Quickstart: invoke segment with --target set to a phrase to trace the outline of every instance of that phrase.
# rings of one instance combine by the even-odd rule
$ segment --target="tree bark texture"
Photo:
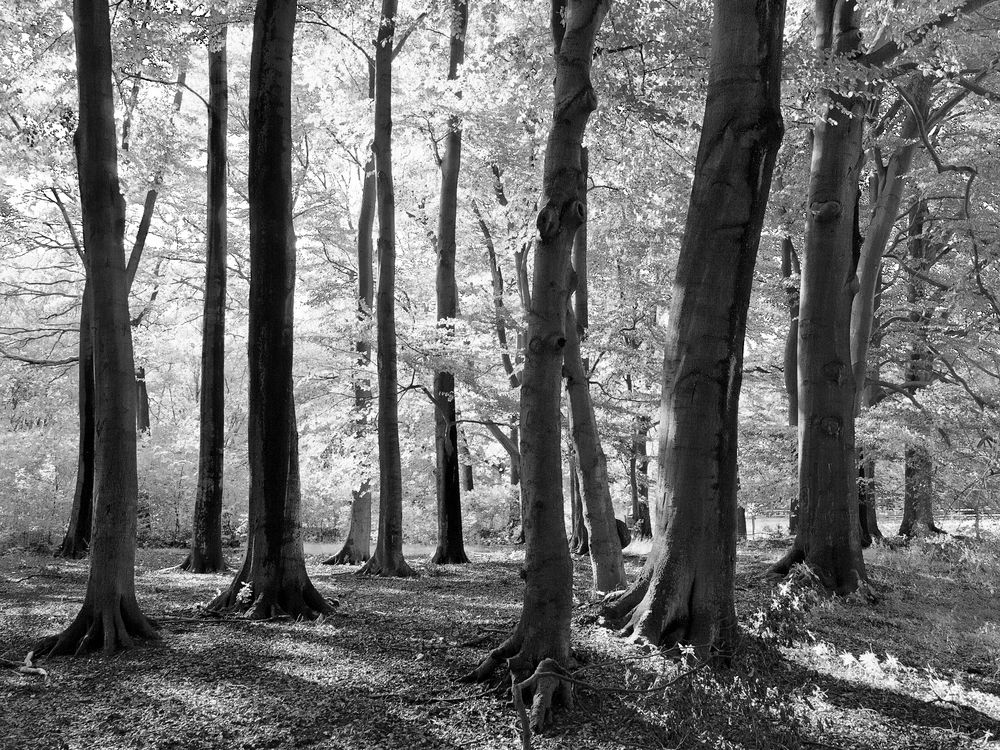
[[[800,263],[790,237],[785,237],[782,241],[782,256],[781,271],[786,294],[786,303],[789,314],[789,326],[786,338],[783,358],[784,374],[784,383],[788,401],[788,413],[787,422],[790,427],[798,427],[798,381],[797,377],[798,361],[798,340],[800,299],[799,282],[801,275]]]
[[[780,83],[785,2],[751,0],[715,0],[711,60],[706,107],[688,215],[674,283],[665,349],[660,417],[659,482],[653,546],[639,579],[606,609],[612,620],[624,620],[624,633],[665,647],[690,644],[701,657],[731,652],[739,635],[734,603],[737,497],[737,427],[746,322],[754,269],[775,159],[784,132],[780,110]]]
[[[74,21],[78,73],[79,121],[76,139],[87,275],[92,295],[92,335],[95,370],[95,426],[94,525],[92,537],[90,573],[83,605],[75,619],[62,633],[45,639],[34,648],[36,655],[78,653],[101,647],[106,654],[133,645],[135,638],[156,638],[155,626],[139,609],[134,586],[137,491],[136,433],[133,354],[129,318],[124,249],[125,210],[118,179],[109,8],[103,0],[75,0]]]
[[[192,545],[187,559],[180,567],[190,572],[201,573],[220,572],[227,569],[223,554],[222,533],[225,424],[225,322],[227,259],[227,157],[228,88],[226,44],[227,24],[221,21],[209,42],[209,66],[207,228],[206,267],[202,340],[200,403],[200,434],[197,491],[193,519]]]
[[[912,327],[909,358],[904,379],[911,383],[926,383],[931,380],[932,372],[931,353],[927,345],[927,328],[929,321],[925,284],[917,275],[926,275],[932,261],[932,250],[926,237],[928,208],[925,200],[921,199],[916,201],[910,213],[910,224],[908,242],[908,254],[912,272],[907,287],[907,301],[910,308],[909,319]],[[904,494],[903,515],[899,531],[900,536],[923,536],[943,532],[935,523],[933,515],[933,460],[927,445],[921,442],[912,442],[906,446],[904,456]]]
[[[300,521],[299,455],[292,380],[295,241],[292,216],[291,129],[291,79],[296,0],[259,0],[255,12],[250,74],[249,110],[250,156],[248,194],[250,213],[250,263],[248,405],[249,493],[249,540],[244,562],[229,588],[209,606],[213,609],[234,609],[255,620],[281,615],[309,619],[332,612],[332,605],[314,588],[305,570]]]
[[[584,505],[579,483],[578,461],[575,451],[571,450],[568,463],[570,488],[569,493],[571,512],[570,537],[569,544],[571,553],[579,555],[590,555],[589,535],[584,518]]]
[[[374,253],[372,238],[376,209],[376,186],[374,153],[371,153],[364,166],[361,205],[359,209],[357,241],[358,281],[358,320],[365,329],[370,321],[374,299],[373,259]],[[370,554],[372,493],[370,477],[363,475],[356,489],[352,490],[351,513],[347,537],[340,551],[322,562],[326,564],[360,564],[369,560]],[[355,344],[359,374],[355,378],[354,387],[355,433],[358,438],[368,429],[370,423],[369,412],[372,399],[371,383],[365,375],[371,360],[371,346],[366,336],[360,336]],[[368,58],[368,98],[373,101],[375,94],[375,77],[374,60]]]
[[[795,563],[804,562],[811,567],[826,588],[846,595],[867,579],[860,543],[854,433],[855,381],[851,367],[850,322],[852,301],[857,289],[854,245],[864,104],[858,99],[826,91],[832,102],[815,124],[808,202],[799,323],[799,523],[793,547],[773,568],[774,573],[785,574]],[[860,33],[853,0],[820,0],[816,7],[816,52],[850,59],[859,51]]]
[[[58,556],[78,559],[85,556],[89,548],[92,529],[95,447],[95,412],[94,354],[91,332],[93,299],[92,288],[88,272],[82,297],[80,331],[78,373],[78,394],[79,438],[77,471],[74,495],[69,522],[65,536],[57,552]]]
[[[570,623],[572,612],[572,570],[563,513],[560,401],[562,386],[561,372],[566,340],[565,317],[570,291],[568,286],[571,252],[576,231],[586,216],[581,194],[581,146],[587,122],[598,102],[590,78],[596,35],[610,6],[608,0],[552,0],[551,15],[555,68],[553,118],[546,149],[540,212],[536,221],[539,237],[535,245],[533,277],[527,314],[527,344],[521,391],[521,457],[522,509],[526,547],[523,574],[526,584],[522,614],[510,638],[487,657],[472,676],[483,680],[505,659],[519,682],[547,659],[566,666],[570,659]],[[571,684],[560,680],[534,692],[533,703],[536,728],[547,721],[554,693],[571,702]]]
[[[373,148],[375,158],[377,207],[379,230],[377,247],[379,268],[376,302],[378,393],[378,446],[380,477],[380,507],[378,531],[375,553],[361,569],[359,573],[386,576],[410,576],[415,574],[403,557],[402,479],[399,440],[397,394],[398,389],[396,333],[394,299],[395,283],[395,203],[392,164],[392,52],[398,2],[394,0],[383,0],[378,34],[375,43],[375,130]]]
[[[579,192],[584,218],[574,238],[571,277],[568,284],[573,293],[573,299],[567,301],[563,371],[569,402],[571,434],[576,456],[577,483],[583,502],[583,519],[587,529],[589,550],[592,566],[594,591],[609,592],[624,588],[626,583],[622,552],[611,495],[606,459],[598,432],[595,412],[589,389],[588,366],[581,353],[581,343],[589,324],[589,304],[587,280],[587,207],[588,149],[581,148],[581,183]]]
[[[460,564],[469,562],[464,547],[461,510],[461,474],[454,373],[439,370],[434,377],[436,469],[436,492],[438,523],[438,544],[431,561],[438,564]],[[453,332],[458,309],[458,296],[455,272],[458,184],[461,164],[462,132],[460,117],[449,117],[442,158],[437,250],[438,250],[436,283],[438,325],[449,338]],[[468,21],[468,0],[450,0],[450,45],[448,81],[456,80],[465,55],[465,38]]]

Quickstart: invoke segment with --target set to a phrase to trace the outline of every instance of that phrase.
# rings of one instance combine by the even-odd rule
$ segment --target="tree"
[[[438,520],[438,544],[431,561],[438,564],[458,564],[470,562],[464,550],[461,509],[459,445],[454,373],[441,370],[435,373],[434,382],[436,466],[436,489]],[[458,293],[455,276],[456,236],[459,173],[461,164],[462,134],[461,122],[457,114],[448,117],[448,130],[444,138],[444,150],[440,166],[441,176],[439,219],[437,238],[438,259],[436,288],[438,325],[447,332],[458,312]],[[456,81],[465,55],[465,39],[468,22],[468,0],[450,0],[450,45],[448,81]]]
[[[333,605],[316,590],[306,573],[301,535],[298,442],[292,382],[293,348],[293,312],[295,273],[295,238],[292,217],[291,127],[291,76],[296,0],[258,0],[255,13],[250,75],[248,204],[250,208],[250,283],[248,436],[250,476],[248,549],[241,567],[229,588],[209,605],[212,610],[236,609],[253,619],[265,619],[278,614],[309,619],[332,612]]]
[[[551,674],[570,661],[570,621],[572,610],[572,569],[563,517],[561,430],[561,372],[566,342],[566,310],[571,291],[568,283],[573,240],[586,212],[581,193],[582,179],[581,148],[587,122],[598,103],[590,78],[596,35],[610,6],[607,0],[553,0],[550,7],[555,66],[553,120],[546,147],[541,205],[536,224],[538,230],[528,320],[526,356],[521,386],[520,437],[522,502],[526,550],[523,574],[526,584],[522,613],[512,635],[483,661],[469,678],[485,679],[505,658],[515,680],[535,679],[531,723],[534,729],[547,723],[556,690],[564,701],[571,701],[571,684]]]
[[[771,569],[781,575],[800,561],[809,565],[828,589],[843,593],[853,592],[867,577],[861,551],[854,427],[855,382],[850,365],[850,321],[852,302],[857,289],[854,243],[858,206],[858,183],[864,103],[860,97],[827,90],[823,94],[831,100],[814,125],[800,304],[798,358],[799,382],[799,472],[798,529],[792,549]],[[832,54],[846,60],[858,56],[861,36],[853,0],[825,0],[817,5],[815,21],[815,46],[818,54]]]
[[[45,639],[34,648],[37,655],[78,653],[101,647],[106,654],[133,645],[135,638],[156,638],[155,625],[141,612],[135,595],[134,576],[137,495],[135,387],[124,248],[124,202],[119,189],[112,80],[112,60],[108,3],[92,0],[75,0],[74,15],[80,113],[76,142],[88,282],[92,287],[92,334],[94,357],[96,438],[95,447],[93,553],[85,598],[79,614],[62,633]]]
[[[220,572],[226,569],[222,548],[222,513],[225,433],[225,326],[227,255],[227,155],[228,87],[226,50],[227,21],[213,13],[212,20],[218,25],[212,30],[209,42],[207,241],[201,367],[199,464],[191,549],[181,568],[196,573]]]
[[[414,574],[402,555],[402,484],[397,395],[398,390],[395,313],[395,202],[392,167],[392,59],[398,1],[383,0],[377,36],[375,42],[375,131],[373,149],[375,160],[379,231],[377,246],[379,267],[376,301],[378,392],[378,435],[380,482],[380,513],[375,553],[358,573],[385,576],[410,576]]]
[[[569,403],[571,435],[576,457],[577,487],[581,496],[593,573],[594,591],[607,592],[624,588],[626,584],[623,556],[611,497],[606,457],[598,434],[596,416],[589,388],[589,368],[581,353],[581,342],[589,325],[587,269],[587,223],[585,217],[574,238],[571,277],[568,284],[573,291],[573,300],[567,300],[565,331],[564,372]],[[586,218],[587,202],[588,150],[584,147],[581,151],[582,184],[579,190]]]
[[[606,608],[612,619],[626,618],[624,632],[662,646],[690,645],[703,657],[715,652],[730,653],[738,638],[734,599],[736,524],[738,407],[747,316],[754,269],[775,160],[783,132],[780,104],[780,83],[785,2],[715,0],[710,75],[691,199],[674,283],[664,361],[660,418],[659,485],[653,548],[638,580]]]

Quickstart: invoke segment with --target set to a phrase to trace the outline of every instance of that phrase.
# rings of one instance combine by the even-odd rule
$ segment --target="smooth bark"
[[[332,612],[333,606],[314,587],[305,570],[301,528],[298,442],[292,380],[295,265],[295,237],[292,219],[291,122],[291,85],[295,0],[259,0],[255,11],[250,71],[248,196],[250,228],[249,363],[248,372],[249,532],[248,547],[242,565],[229,588],[209,605],[212,610],[237,610],[253,620],[280,615],[310,619]]]
[[[460,564],[469,562],[464,547],[461,510],[461,474],[454,373],[439,370],[434,378],[436,469],[436,494],[438,521],[438,543],[431,561],[438,564]],[[458,310],[458,294],[455,274],[458,185],[461,164],[462,138],[461,120],[457,115],[448,118],[448,131],[444,138],[443,156],[440,167],[441,177],[438,231],[436,288],[438,324],[450,338]],[[450,6],[450,47],[448,81],[456,81],[465,55],[465,38],[468,21],[468,0],[452,0]]]
[[[129,317],[124,248],[125,209],[119,186],[115,127],[109,6],[101,0],[76,0],[73,7],[79,101],[79,121],[76,142],[87,272],[92,291],[92,329],[95,387],[95,424],[94,520],[90,572],[83,604],[75,619],[62,633],[45,639],[33,648],[36,655],[74,654],[100,648],[107,653],[132,646],[137,638],[156,638],[155,624],[141,613],[135,594],[134,579],[137,502],[136,419],[134,392],[134,364]]]
[[[199,463],[191,549],[181,568],[194,573],[220,572],[226,569],[222,540],[222,521],[225,427],[225,326],[227,255],[227,153],[228,85],[226,48],[227,24],[217,17],[219,23],[209,44],[209,97],[206,272],[203,311],[200,404]]]
[[[375,53],[375,130],[373,146],[376,171],[377,214],[379,225],[377,248],[379,269],[376,302],[378,393],[378,446],[380,479],[379,520],[375,553],[359,571],[363,574],[386,576],[410,576],[415,574],[403,557],[402,481],[399,439],[397,394],[398,390],[395,312],[395,202],[392,165],[392,53],[398,3],[394,0],[383,0]]]
[[[689,645],[703,658],[733,651],[739,638],[734,599],[736,543],[738,410],[747,316],[755,264],[775,159],[783,131],[779,100],[785,3],[753,0],[715,0],[708,93],[689,209],[673,289],[664,359],[660,418],[659,481],[653,546],[639,579],[605,610],[612,621],[624,620],[623,633],[666,647]]]
[[[799,335],[799,522],[793,547],[771,570],[782,575],[800,561],[810,566],[826,588],[844,594],[854,591],[867,577],[860,543],[854,425],[855,381],[851,367],[850,322],[852,301],[857,289],[854,241],[857,219],[858,187],[864,108],[862,100],[827,90],[831,103],[815,121],[801,289]],[[859,51],[860,39],[856,9],[852,0],[821,0],[816,4],[816,53],[850,59]]]
[[[581,194],[581,146],[587,122],[598,102],[590,78],[596,36],[610,5],[606,0],[554,0],[550,5],[555,67],[553,120],[546,147],[540,212],[536,224],[540,236],[535,244],[533,276],[527,313],[527,347],[522,379],[520,420],[522,504],[526,549],[522,575],[526,583],[522,613],[511,637],[489,655],[470,677],[484,680],[505,658],[515,680],[522,681],[542,664],[568,666],[570,659],[570,624],[572,612],[572,568],[563,516],[561,426],[561,370],[566,340],[565,317],[570,291],[568,281],[573,238],[586,216]],[[572,700],[571,684],[562,680],[548,680],[533,695],[532,726],[538,730],[548,721],[555,693],[567,704]]]

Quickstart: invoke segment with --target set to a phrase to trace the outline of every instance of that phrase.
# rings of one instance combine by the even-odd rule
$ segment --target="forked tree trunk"
[[[74,654],[101,647],[106,654],[133,645],[135,638],[156,638],[155,625],[140,612],[134,589],[137,490],[136,434],[133,360],[123,242],[125,215],[118,179],[109,8],[104,0],[75,0],[74,23],[77,57],[79,104],[79,125],[76,137],[85,252],[92,299],[96,425],[94,493],[94,522],[90,573],[83,605],[75,619],[62,633],[45,639],[34,648],[36,655]]]
[[[369,326],[374,299],[373,254],[372,236],[376,209],[376,194],[374,154],[370,154],[364,167],[361,205],[359,210],[357,242],[358,276],[358,321],[365,329]],[[357,488],[352,490],[351,513],[347,537],[340,551],[322,562],[326,564],[361,564],[370,559],[371,521],[371,482],[368,476],[363,476]],[[355,437],[360,438],[369,429],[368,411],[372,400],[371,383],[364,374],[371,362],[371,347],[367,336],[362,335],[355,343],[359,373],[354,382]],[[370,100],[374,100],[375,90],[374,60],[368,59],[369,80],[368,91]]]
[[[93,297],[89,273],[85,271],[87,278],[82,296],[79,346],[78,381],[79,442],[76,483],[69,523],[65,536],[57,552],[58,556],[78,559],[85,556],[89,548],[92,527],[95,447],[95,413],[94,353],[91,328]]]
[[[292,219],[291,125],[291,79],[296,0],[259,0],[255,13],[250,73],[248,198],[250,223],[249,365],[248,370],[249,537],[245,558],[230,587],[209,605],[213,610],[236,610],[255,620],[280,615],[309,619],[332,612],[332,606],[312,585],[305,568],[300,520],[299,454],[292,381],[295,262],[295,238]]]
[[[590,114],[598,102],[590,78],[596,35],[609,7],[609,0],[552,0],[551,21],[555,57],[554,115],[546,150],[540,211],[536,223],[540,235],[535,247],[530,305],[527,309],[527,344],[521,391],[521,456],[522,508],[526,545],[523,574],[526,584],[522,613],[511,637],[489,655],[469,677],[483,679],[506,659],[515,679],[523,680],[542,664],[569,664],[572,605],[572,568],[563,516],[561,429],[561,371],[566,340],[565,317],[570,291],[567,283],[573,239],[586,214],[580,191],[582,140]],[[572,702],[571,684],[565,681],[547,681],[534,694],[531,724],[538,729],[549,719],[553,694],[558,693],[565,703]]]
[[[593,587],[596,592],[614,591],[625,587],[626,582],[622,552],[610,490],[607,463],[596,424],[596,416],[589,389],[588,366],[581,354],[581,342],[589,325],[589,305],[587,275],[587,223],[585,218],[574,237],[571,277],[569,283],[574,299],[567,301],[563,370],[570,407],[570,424],[577,462],[577,483],[583,502],[583,519],[587,529],[589,549],[593,572]],[[579,193],[585,216],[587,207],[588,150],[584,147],[581,151],[581,184]]]
[[[783,131],[780,107],[780,82],[785,1],[715,0],[711,63],[706,106],[688,215],[674,283],[664,361],[660,419],[659,485],[653,545],[640,578],[607,608],[611,619],[624,619],[624,633],[667,647],[690,644],[701,657],[731,652],[739,639],[734,599],[736,545],[738,404],[741,387],[744,339],[754,269],[775,159]]]
[[[392,165],[392,53],[398,0],[383,0],[375,53],[375,131],[373,147],[375,158],[379,232],[377,247],[379,268],[376,300],[378,395],[378,445],[380,477],[380,507],[378,531],[375,553],[358,573],[385,576],[410,576],[415,574],[403,558],[402,479],[398,429],[396,332],[394,302],[395,277],[395,206]]]
[[[436,492],[438,523],[438,544],[431,562],[439,564],[460,564],[469,562],[464,547],[461,511],[460,452],[458,432],[454,373],[438,371],[434,379],[436,466]],[[461,163],[462,133],[460,117],[454,115],[449,118],[442,159],[438,237],[438,256],[436,286],[438,324],[452,331],[458,308],[458,295],[455,274],[458,185]],[[448,81],[457,80],[459,69],[464,60],[466,31],[468,20],[468,0],[452,0],[450,10],[450,48]]]
[[[846,595],[867,579],[860,543],[854,425],[855,380],[851,369],[850,330],[851,305],[857,286],[854,246],[863,119],[863,101],[827,91],[833,103],[817,120],[814,131],[800,306],[799,345],[799,523],[793,547],[771,570],[778,574],[786,574],[795,563],[804,562],[812,568],[826,588]],[[850,59],[859,51],[860,36],[852,0],[822,0],[816,5],[816,52]]]
[[[225,419],[225,323],[227,256],[227,151],[228,87],[226,50],[227,25],[223,19],[213,16],[218,25],[209,43],[208,166],[207,244],[201,367],[199,464],[191,550],[181,568],[194,573],[213,573],[225,570],[222,537]]]

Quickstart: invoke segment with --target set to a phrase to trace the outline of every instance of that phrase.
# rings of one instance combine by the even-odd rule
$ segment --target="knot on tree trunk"
[[[813,217],[819,221],[832,221],[840,216],[842,209],[841,202],[834,200],[830,201],[815,201],[810,204],[810,211]]]
[[[557,209],[551,202],[539,211],[536,221],[536,225],[543,242],[551,242],[559,234],[560,228],[560,217]]]
[[[824,378],[839,383],[841,382],[847,369],[845,363],[835,360],[822,365],[821,372]]]
[[[839,436],[842,426],[842,421],[839,417],[831,416],[827,416],[819,419],[819,429],[825,434],[832,436]]]
[[[529,343],[528,348],[531,353],[538,354],[548,351],[555,353],[561,353],[566,343],[566,337],[561,333],[553,333],[545,337],[533,337]]]

